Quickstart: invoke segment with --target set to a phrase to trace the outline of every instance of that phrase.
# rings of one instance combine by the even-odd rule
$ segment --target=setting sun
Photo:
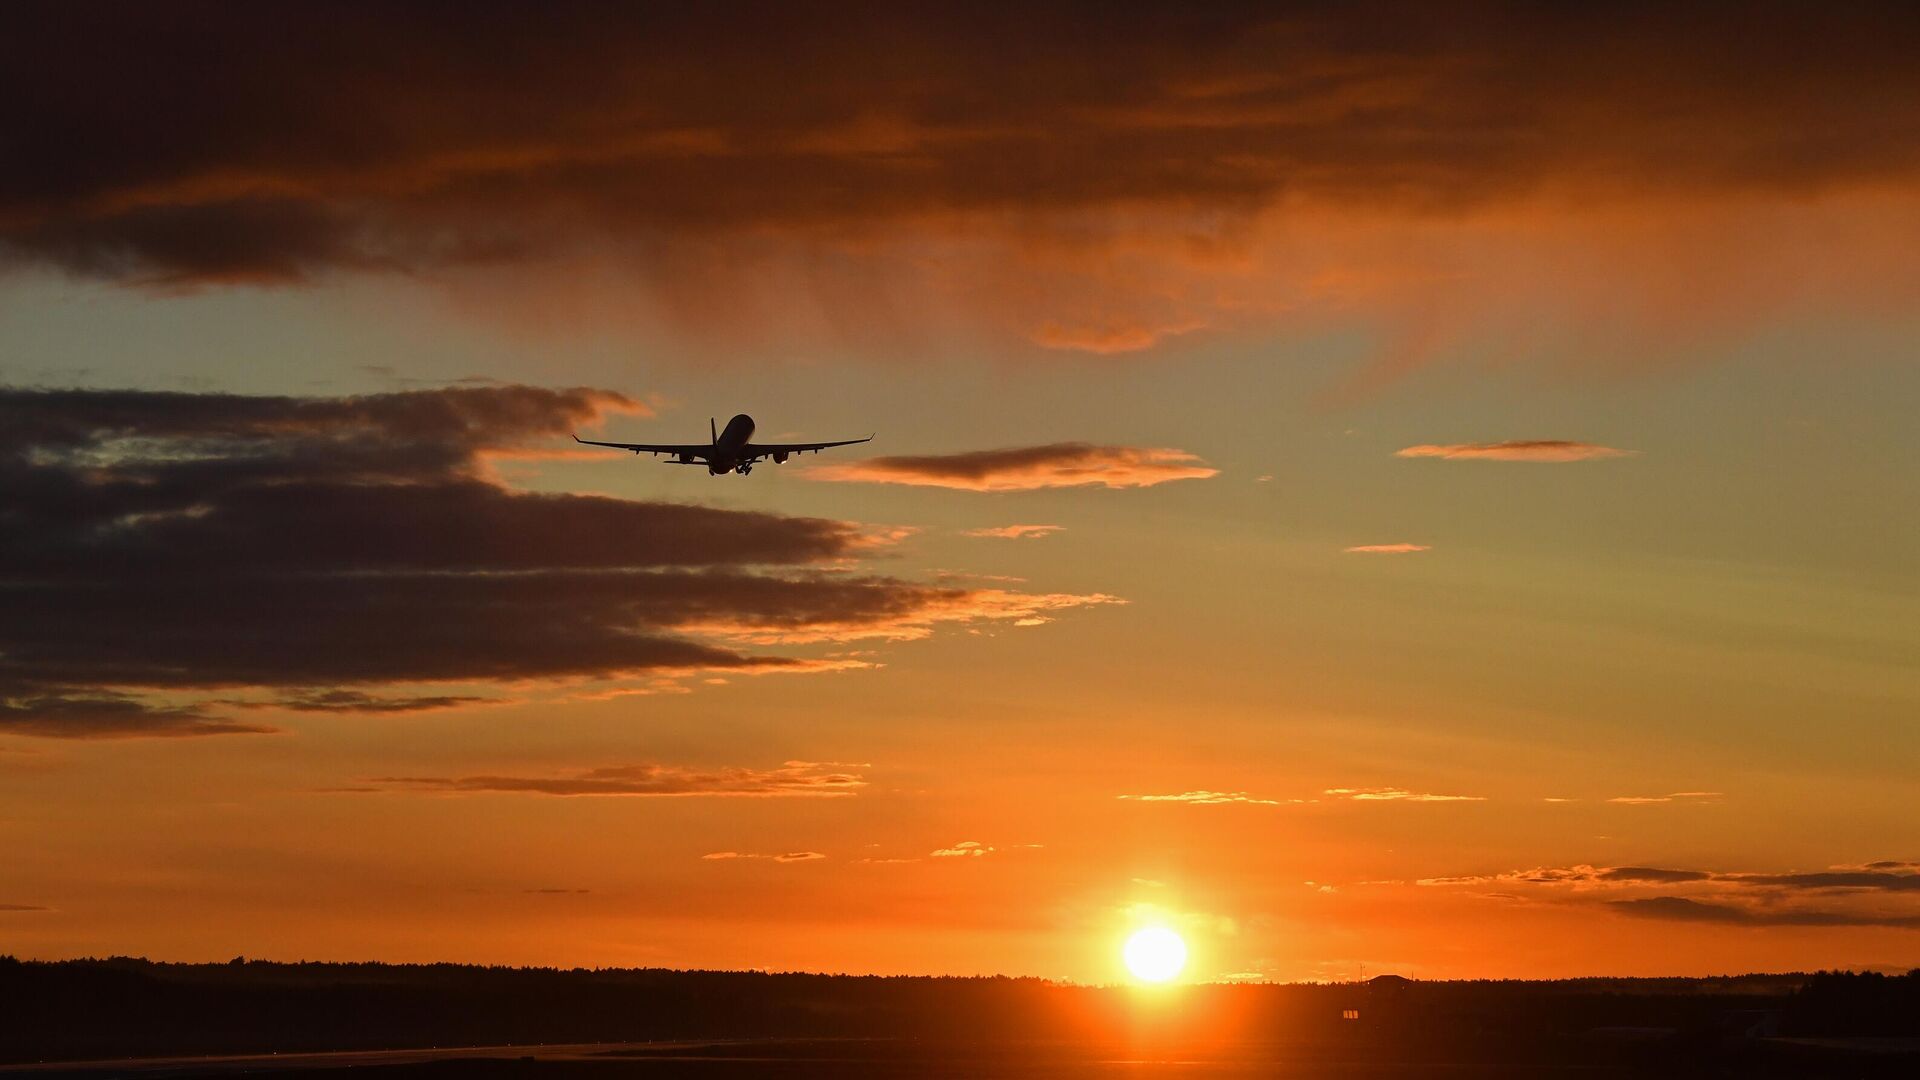
[[[1136,978],[1144,982],[1157,983],[1169,981],[1180,973],[1187,960],[1187,948],[1181,937],[1172,930],[1162,927],[1148,927],[1138,931],[1129,937],[1123,948],[1123,960],[1128,971]]]

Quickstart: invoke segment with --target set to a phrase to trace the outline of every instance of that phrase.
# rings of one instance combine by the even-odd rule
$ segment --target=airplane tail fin
[[[713,444],[718,445],[717,422],[717,418],[710,417],[710,430]]]

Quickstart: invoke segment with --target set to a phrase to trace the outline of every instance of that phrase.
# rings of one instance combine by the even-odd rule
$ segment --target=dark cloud
[[[283,696],[269,701],[223,701],[218,704],[247,709],[281,709],[297,712],[326,713],[373,713],[380,714],[430,711],[492,702],[498,700],[479,696],[422,695],[414,696],[378,696],[350,690],[329,690]]]
[[[878,457],[811,468],[808,475],[823,479],[941,487],[986,492],[1097,485],[1113,488],[1145,487],[1174,480],[1212,477],[1218,472],[1194,455],[1178,449],[1096,445],[1076,442],[939,455]]]
[[[1641,867],[1616,867],[1599,871],[1593,879],[1608,882],[1668,884],[1706,880],[1714,876],[1706,871]]]
[[[1608,909],[1632,917],[1672,921],[1760,927],[1783,926],[1920,928],[1920,913],[1914,913],[1906,894],[1920,893],[1920,877],[1907,862],[1887,861],[1866,865],[1883,869],[1853,869],[1791,874],[1729,873],[1703,870],[1628,866],[1612,867],[1577,866],[1539,868],[1495,874],[1420,879],[1418,885],[1456,887],[1498,883],[1571,888],[1580,894],[1599,889],[1624,898],[1601,901]],[[1787,906],[1802,898],[1823,897],[1829,906],[1811,908]],[[1692,895],[1633,895],[1678,886]]]
[[[595,768],[566,775],[538,777],[482,775],[459,777],[381,777],[370,781],[390,789],[456,793],[510,793],[561,796],[691,797],[703,796],[744,797],[811,797],[852,795],[867,784],[862,775],[833,763],[790,761],[774,769],[732,768],[706,769],[685,766],[650,764]]]
[[[607,237],[643,244],[662,234],[727,228],[832,227],[942,213],[1063,214],[1138,203],[1233,213],[1292,196],[1437,209],[1545,190],[1811,192],[1843,184],[1909,179],[1920,165],[1916,15],[1905,5],[1448,5],[1059,5],[649,6],[468,4],[455,11],[352,3],[13,5],[0,47],[0,121],[10,166],[0,178],[0,240],[16,257],[119,280],[290,281],[332,268],[399,267],[516,258]]]
[[[53,736],[197,735],[270,730],[219,715],[218,708],[260,708],[259,699],[189,700],[179,695],[213,689],[274,690],[277,707],[308,712],[401,712],[471,703],[468,693],[373,695],[365,687],[422,682],[481,682],[723,670],[810,670],[823,663],[755,653],[724,643],[870,635],[919,636],[935,621],[1039,618],[1038,611],[1102,600],[916,584],[886,577],[812,572],[810,564],[855,555],[870,544],[853,523],[608,497],[511,491],[488,477],[492,457],[525,451],[634,402],[602,391],[497,387],[421,390],[341,399],[104,391],[0,390],[0,641],[0,731]]]
[[[1896,892],[1920,892],[1920,872],[1858,871],[1834,871],[1772,875],[1764,874],[1747,874],[1725,875],[1723,880],[1754,886],[1788,889],[1823,891],[1828,890],[1862,890]]]
[[[273,727],[217,717],[198,705],[175,706],[149,703],[128,696],[103,692],[69,693],[24,683],[10,687],[0,682],[0,733],[60,738],[181,737],[226,734],[273,732]]]
[[[44,912],[52,909],[42,906],[4,903],[0,905],[0,912]]]
[[[1635,917],[1673,921],[1748,926],[1841,927],[1852,926],[1920,929],[1920,916],[1846,912],[1821,910],[1769,910],[1669,896],[1612,901],[1607,904],[1614,911]]]

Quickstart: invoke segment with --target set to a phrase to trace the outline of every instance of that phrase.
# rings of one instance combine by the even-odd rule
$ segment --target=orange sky
[[[617,16],[559,5],[536,19],[482,9],[455,31],[372,4],[328,13],[47,12],[0,48],[0,127],[34,164],[0,180],[0,954],[433,960],[1119,978],[1119,940],[1156,921],[1186,935],[1192,980],[1696,973],[1920,964],[1920,675],[1916,226],[1920,226],[1912,19],[1901,12],[1697,11],[1614,17],[1494,5],[1445,20],[1414,4],[1333,14],[1040,12]],[[744,410],[768,439],[880,437],[740,478],[579,449],[566,436],[681,442]]]

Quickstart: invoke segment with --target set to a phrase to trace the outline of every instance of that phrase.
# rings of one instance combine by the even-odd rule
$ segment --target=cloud
[[[928,637],[939,624],[987,622],[1026,626],[1042,625],[1061,612],[1084,607],[1126,604],[1124,598],[1103,594],[1029,593],[997,588],[965,588],[918,585],[887,578],[859,578],[840,575],[792,575],[773,584],[762,578],[728,604],[705,604],[689,596],[671,610],[663,609],[658,616],[668,625],[685,632],[743,644],[788,645],[869,639],[912,640]]]
[[[1114,488],[1145,487],[1176,480],[1210,478],[1219,472],[1185,450],[1097,445],[1075,442],[940,455],[880,457],[816,467],[808,471],[811,477],[828,480],[930,486],[982,492],[1016,491],[1096,485]]]
[[[218,704],[243,709],[280,709],[297,712],[324,713],[359,713],[388,714],[443,710],[477,704],[506,703],[501,699],[474,696],[428,695],[383,697],[350,690],[330,690],[283,696],[269,701],[223,700]]]
[[[1823,891],[1855,891],[1920,892],[1920,874],[1905,866],[1898,872],[1887,870],[1851,870],[1782,874],[1747,874],[1723,875],[1720,880],[1756,887],[1796,890]]]
[[[1920,915],[1898,915],[1811,909],[1779,910],[1756,909],[1729,904],[1709,902],[1674,896],[1660,896],[1607,902],[1613,911],[1633,917],[1683,922],[1749,926],[1845,927],[1851,926],[1920,929]]]
[[[1398,457],[1547,463],[1559,463],[1607,459],[1631,456],[1637,452],[1588,443],[1564,440],[1520,440],[1488,443],[1448,444],[1424,444],[1407,447],[1395,452]]]
[[[730,851],[722,851],[705,854],[700,857],[704,860],[715,861],[744,860],[763,860],[784,863],[815,861],[829,858],[823,853],[808,851],[799,851],[774,854],[745,853]]]
[[[608,391],[487,385],[344,397],[273,397],[132,391],[0,389],[0,660],[0,732],[79,738],[232,734],[273,730],[223,713],[273,707],[306,712],[394,713],[485,704],[471,691],[376,693],[381,687],[844,670],[849,662],[751,652],[744,646],[855,637],[920,638],[942,623],[1027,620],[1116,598],[921,584],[878,575],[825,571],[871,551],[871,535],[857,523],[604,496],[510,490],[489,472],[488,456],[560,441],[569,430],[644,406]],[[266,702],[231,691],[270,693]]]
[[[1470,875],[1419,879],[1416,883],[1423,886],[1483,885],[1496,883],[1542,885],[1600,886],[1607,885],[1672,884],[1708,880],[1715,876],[1707,871],[1637,867],[1598,867],[1583,864],[1569,867],[1540,867],[1491,875]]]
[[[1283,800],[1256,798],[1243,791],[1226,792],[1202,790],[1195,790],[1174,794],[1124,794],[1116,796],[1117,799],[1145,802],[1168,802],[1201,805],[1247,804],[1256,805],[1280,805],[1297,804],[1302,801],[1297,799]]]
[[[1015,844],[998,847],[976,841],[961,841],[949,847],[934,850],[929,853],[930,858],[974,858],[983,857],[1004,850],[1027,850],[1041,848],[1041,844]]]
[[[1445,14],[1401,2],[1273,14],[1260,5],[1192,10],[1067,7],[817,13],[762,9],[749,37],[722,11],[616,11],[562,2],[530,20],[509,9],[465,11],[458,26],[380,5],[291,11],[205,9],[194,19],[139,7],[111,15],[53,4],[18,14],[1,67],[0,116],[17,166],[0,183],[0,240],[15,258],[118,281],[295,282],[332,270],[404,271],[458,264],[520,263],[593,244],[645,245],[680,235],[873,228],[957,215],[1068,223],[1127,207],[1179,214],[1198,223],[1292,201],[1429,213],[1543,197],[1774,194],[1803,197],[1846,186],[1901,185],[1920,168],[1916,123],[1901,106],[1920,90],[1910,66],[1916,20],[1903,8],[1751,11],[1731,36],[1706,11],[1654,7],[1606,15],[1558,6]],[[1041,324],[1061,346],[1121,351],[1192,324],[1182,312],[1073,312]]]
[[[1483,887],[1489,884],[1567,890],[1574,894],[1608,893],[1620,898],[1601,901],[1610,911],[1642,918],[1732,925],[1824,927],[1861,926],[1920,928],[1920,912],[1912,904],[1920,895],[1920,873],[1905,863],[1887,862],[1884,869],[1845,867],[1824,871],[1782,873],[1726,872],[1701,869],[1636,866],[1601,867],[1582,865],[1420,879],[1416,884],[1431,887]],[[1801,897],[1822,897],[1823,907],[1795,906]]]
[[[1680,802],[1685,803],[1712,802],[1723,798],[1723,792],[1685,791],[1655,796],[1618,796],[1607,799],[1607,803],[1625,805],[1648,805]]]
[[[380,777],[369,780],[387,790],[453,793],[511,793],[559,796],[680,797],[840,797],[853,795],[867,783],[861,774],[837,767],[832,763],[791,761],[771,770],[736,767],[707,769],[688,766],[652,764],[600,767],[559,776]]]
[[[275,727],[212,716],[201,705],[174,705],[146,702],[127,696],[99,690],[75,693],[19,681],[0,681],[0,734],[82,739],[107,739],[138,736],[171,738],[229,734],[259,734],[275,732]]]
[[[0,903],[0,912],[44,912],[52,910],[44,906],[4,903]]]
[[[1596,880],[1607,882],[1653,883],[1668,884],[1706,880],[1713,876],[1707,872],[1695,870],[1669,869],[1642,867],[1617,867],[1604,870],[1597,875]]]
[[[1026,539],[1043,538],[1064,530],[1064,526],[1041,524],[1017,524],[1005,526],[964,530],[961,535],[978,538]]]
[[[1032,341],[1047,349],[1084,352],[1099,355],[1113,355],[1150,349],[1165,339],[1204,328],[1205,322],[1189,319],[1163,325],[1153,325],[1129,319],[1102,325],[1086,325],[1064,326],[1050,321],[1033,333]]]
[[[57,4],[14,15],[0,53],[0,122],[14,166],[0,180],[0,262],[165,292],[220,286],[296,286],[352,274],[393,274],[447,293],[463,313],[549,334],[628,319],[681,335],[688,352],[790,349],[802,334],[872,357],[975,347],[1076,361],[1175,350],[1202,326],[1208,334],[1345,332],[1360,317],[1381,341],[1351,389],[1370,389],[1428,363],[1653,369],[1719,353],[1807,316],[1903,318],[1920,298],[1920,259],[1903,240],[1920,226],[1920,122],[1910,118],[1918,18],[1898,5],[1744,11],[1737,36],[1711,10],[1657,5],[1604,17],[1564,4],[1450,14],[1395,1],[1273,12],[1261,5],[1123,11],[1080,4],[754,13],[755,35],[702,6],[614,13],[566,0],[531,15],[469,10],[457,22],[374,5],[181,16],[143,6],[109,16]]]
[[[1485,801],[1485,797],[1426,793],[1417,793],[1405,789],[1389,787],[1372,787],[1368,788],[1327,788],[1322,794],[1338,798],[1359,801],[1455,802]]]
[[[1343,549],[1343,553],[1382,554],[1406,554],[1422,552],[1432,550],[1429,545],[1406,543],[1392,543],[1386,544],[1351,546]]]

